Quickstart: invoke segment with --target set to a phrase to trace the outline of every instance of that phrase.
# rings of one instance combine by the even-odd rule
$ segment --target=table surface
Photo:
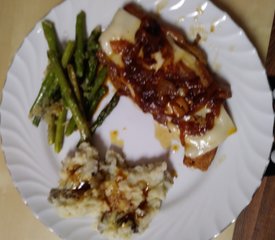
[[[1,0],[0,17],[0,30],[1,34],[0,43],[0,88],[2,91],[8,69],[13,57],[24,38],[32,29],[36,22],[40,20],[53,7],[63,1],[59,0],[29,0],[25,1],[19,0]],[[50,232],[47,228],[35,218],[31,211],[23,202],[18,192],[14,186],[4,160],[4,156],[1,149],[0,154],[0,227],[1,239],[26,240],[34,239],[47,240],[55,240],[59,239],[55,234]],[[224,10],[228,12],[237,23],[243,28],[258,51],[263,63],[265,62],[274,11],[274,0],[233,0],[229,1],[225,0],[213,0],[214,3]],[[226,230],[217,237],[218,240],[232,240],[235,224],[231,224]]]

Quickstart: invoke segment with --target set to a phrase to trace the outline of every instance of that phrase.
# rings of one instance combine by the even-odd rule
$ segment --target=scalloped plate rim
[[[5,88],[7,84],[6,84],[8,80],[8,75],[13,65],[18,52],[24,47],[25,39],[24,40],[18,48],[10,65],[9,68],[5,81],[2,94],[1,106],[0,111],[0,128],[2,147],[6,164],[8,166],[8,170],[13,179],[14,179],[14,177],[10,168],[9,165],[6,155],[5,150],[5,139],[3,139],[2,132],[3,127],[2,124],[3,119],[2,112],[3,102],[5,98]],[[28,33],[26,38],[28,38],[30,35],[38,25],[42,19],[46,17],[51,13],[57,8],[67,2],[62,2],[58,4],[55,7],[48,11],[48,13],[44,15],[41,19],[41,20],[37,22],[32,30]],[[231,21],[241,30],[244,35],[244,36],[249,42],[256,52],[255,56],[259,58],[258,54],[251,42],[248,38],[246,34],[232,19],[225,11],[222,11],[229,19]],[[38,219],[43,222],[45,221],[38,216],[40,215],[33,211],[33,212],[37,219]],[[13,182],[17,190],[20,194],[22,196],[20,189],[18,189],[17,182]],[[27,200],[22,197],[23,201],[28,207],[32,209],[28,204]],[[263,158],[261,159],[266,160],[265,163],[265,169],[267,168],[268,160]],[[47,227],[51,230],[50,231],[54,232],[59,235],[59,233],[57,233],[49,226]],[[235,221],[236,217],[232,220],[232,221],[227,224],[230,224]],[[259,186],[259,184],[255,189],[256,192],[256,190]],[[221,231],[227,227],[224,227],[224,228],[219,231]],[[272,99],[271,96],[271,92],[270,95],[270,99]],[[213,235],[217,237],[218,234]],[[270,148],[272,146],[271,145],[272,141],[270,144]],[[248,203],[247,204],[250,202],[251,198],[250,198]],[[157,3],[157,0],[153,1]],[[214,4],[212,5],[217,8]],[[207,2],[209,1],[205,1],[203,2]],[[200,0],[197,1],[200,2]]]

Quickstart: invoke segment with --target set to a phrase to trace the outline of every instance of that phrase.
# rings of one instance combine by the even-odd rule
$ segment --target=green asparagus
[[[72,65],[70,63],[67,67],[67,70],[70,82],[77,100],[78,103],[81,109],[82,103],[82,98],[78,82],[76,75],[76,74]]]
[[[41,119],[41,117],[39,116],[34,116],[33,121],[32,122],[34,126],[38,127],[40,123]]]
[[[79,86],[78,85],[78,80],[77,80],[75,72],[73,66],[69,64],[67,68],[69,78],[75,94],[81,111],[84,111],[83,103],[82,102],[82,98]],[[65,135],[68,136],[72,134],[77,128],[75,121],[73,117],[71,117],[68,123],[65,131]]]
[[[92,125],[91,130],[92,133],[94,133],[98,127],[102,125],[103,122],[106,118],[108,116],[118,103],[120,98],[118,94],[116,93],[112,98],[110,101],[100,113],[96,120]]]
[[[102,27],[98,26],[94,28],[91,33],[88,39],[87,47],[87,51],[89,55],[91,52],[95,52],[99,49],[99,45],[98,40],[101,34],[101,28]]]
[[[68,41],[65,48],[64,53],[63,53],[61,61],[63,69],[64,68],[66,68],[73,55],[75,46],[75,42],[73,41]]]
[[[84,60],[85,42],[85,14],[82,10],[77,16],[76,25],[76,42],[75,59],[76,69],[76,73],[79,78],[83,77],[84,69]]]
[[[54,148],[55,150],[55,152],[59,153],[61,150],[63,145],[64,137],[65,122],[66,122],[67,111],[66,107],[63,107],[62,111],[59,114],[56,124],[55,142]]]
[[[55,140],[56,130],[56,117],[55,115],[51,115],[49,120],[48,121],[48,141],[49,145],[50,145],[54,144]]]
[[[74,94],[64,73],[61,65],[57,58],[57,57],[51,50],[49,51],[48,52],[48,56],[53,68],[53,71],[55,74],[59,84],[61,92],[61,94],[66,104],[71,111],[77,126],[80,132],[81,137],[83,141],[90,140],[91,138],[91,132],[89,128],[88,123],[84,114],[80,109],[78,105]]]
[[[108,89],[106,86],[101,86],[91,103],[89,110],[88,118],[92,118],[93,115],[99,103],[106,93],[107,93]],[[65,134],[66,136],[70,136],[77,128],[75,122],[73,118],[71,118],[66,128]]]
[[[107,87],[103,86],[101,86],[97,92],[94,98],[91,103],[89,111],[89,117],[92,117],[99,103],[105,94],[107,93],[108,89]]]
[[[84,93],[87,100],[89,104],[90,105],[98,90],[102,85],[105,82],[107,75],[108,72],[106,67],[102,67],[98,72],[97,76],[93,85],[90,90]]]
[[[96,74],[97,69],[98,65],[98,61],[96,55],[96,53],[99,48],[99,44],[98,40],[101,33],[101,28],[100,26],[96,26],[98,27],[94,28],[89,37],[87,43],[87,47],[86,56],[88,65],[87,74],[85,79],[82,85],[82,87],[84,91],[91,86],[92,83]]]
[[[95,54],[91,54],[89,57],[88,62],[88,70],[87,75],[82,85],[82,88],[84,92],[88,91],[89,87],[91,86],[96,74],[97,69],[98,65],[98,61],[96,56]]]
[[[34,125],[37,126],[39,125],[44,109],[50,102],[50,100],[57,90],[57,82],[54,75],[51,70],[51,66],[48,66],[46,76],[39,91],[38,95],[31,108],[29,114],[30,117],[34,117],[33,122]],[[54,24],[50,21],[46,20],[42,22],[42,26],[44,33],[46,39],[48,44],[49,49],[54,52],[58,57],[59,53],[59,46],[55,29]]]
[[[59,51],[58,39],[56,33],[54,25],[51,21],[46,20],[42,22],[42,25],[44,33],[46,39],[50,50],[54,52],[55,54],[59,55],[60,52]]]
[[[97,53],[100,47],[98,39],[101,33],[101,26],[95,27],[91,32],[87,40],[86,36],[85,14],[82,10],[77,16],[75,28],[75,41],[70,40],[66,42],[65,50],[61,49],[53,22],[46,20],[41,23],[48,46],[48,55],[49,63],[46,70],[46,74],[41,86],[38,94],[30,110],[29,115],[34,125],[38,126],[41,120],[44,119],[48,125],[48,144],[54,145],[54,149],[57,153],[61,151],[64,139],[64,135],[69,136],[74,130],[79,129],[81,141],[90,141],[93,133],[103,122],[117,104],[119,97],[116,93],[111,100],[102,111],[96,120],[93,124],[89,123],[100,102],[109,89],[104,85],[107,75],[107,68],[101,65],[97,57]],[[73,116],[67,121],[68,109]]]
[[[29,117],[31,118],[34,116],[40,116],[41,114],[41,110],[49,101],[48,95],[49,93],[50,88],[51,88],[54,81],[55,76],[54,75],[51,71],[48,71],[45,78],[42,83],[41,87],[37,96],[31,108],[29,113]],[[39,122],[35,122],[38,123],[39,125]]]
[[[75,121],[73,117],[71,117],[67,125],[65,130],[65,134],[66,136],[70,136],[76,129],[77,131],[77,127]]]

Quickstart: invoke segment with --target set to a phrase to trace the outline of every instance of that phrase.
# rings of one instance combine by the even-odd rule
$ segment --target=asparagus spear
[[[81,108],[82,104],[82,98],[76,75],[76,74],[72,65],[70,63],[67,67],[67,71],[68,73],[69,79],[73,88],[74,93],[76,97],[78,103]]]
[[[101,86],[91,104],[89,111],[88,117],[91,118],[98,105],[102,98],[107,92],[108,91],[107,87],[103,86]],[[66,136],[70,136],[76,129],[76,125],[74,120],[75,119],[71,118],[66,128],[65,134]]]
[[[96,53],[99,48],[99,44],[98,40],[101,33],[101,28],[102,27],[98,26],[97,27],[93,29],[88,39],[87,44],[87,48],[86,55],[88,66],[86,77],[82,85],[83,90],[86,91],[86,90],[90,85],[91,87],[92,81],[93,81],[96,74],[98,63],[97,56],[96,58]]]
[[[41,120],[41,117],[39,116],[34,116],[33,121],[32,120],[33,126],[34,124],[37,128],[38,127]]]
[[[92,133],[94,133],[98,127],[102,125],[103,122],[106,118],[111,112],[118,103],[120,96],[116,93],[112,98],[110,101],[100,113],[96,120],[92,125],[91,130]]]
[[[49,101],[48,98],[45,98],[45,95],[48,95],[50,89],[54,81],[55,76],[54,75],[51,71],[48,71],[44,80],[45,81],[43,81],[38,94],[30,110],[29,115],[31,117],[38,115],[37,114],[37,108],[41,108],[40,109],[48,102],[45,101]],[[37,125],[37,122],[39,125],[39,121],[35,121]]]
[[[70,61],[73,54],[74,53],[75,43],[74,41],[68,41],[65,48],[64,53],[63,53],[61,61],[63,69],[64,68],[66,68],[69,62]]]
[[[88,90],[91,85],[95,77],[98,65],[98,61],[96,56],[95,54],[91,54],[89,57],[88,62],[88,70],[87,75],[82,85],[83,90],[86,91]]]
[[[51,21],[47,20],[46,20],[42,22],[42,25],[44,33],[46,39],[50,50],[54,52],[55,54],[59,55],[59,49],[57,37],[54,25]]]
[[[90,140],[91,138],[91,132],[89,128],[88,123],[83,112],[80,109],[77,103],[77,101],[68,81],[65,76],[63,70],[59,61],[56,55],[50,50],[49,52],[48,50],[48,55],[50,62],[52,65],[54,74],[55,74],[59,84],[61,92],[61,94],[66,104],[71,111],[77,126],[80,132],[80,133],[82,140]]]
[[[92,116],[96,109],[99,103],[102,98],[107,92],[108,91],[107,87],[103,86],[101,86],[95,96],[90,106],[89,113],[89,117],[93,117]]]
[[[51,27],[51,31],[46,27],[44,31],[45,36],[48,40],[49,50],[50,50],[58,56],[59,56],[59,52],[58,43],[57,37],[54,29],[54,25],[50,22],[49,21],[45,21],[41,24],[45,23],[43,24],[46,26],[50,25]],[[72,41],[68,41],[64,51],[62,55],[61,62],[63,67],[66,68],[73,54],[75,43]],[[58,90],[59,85],[57,80],[55,76],[54,75],[54,79],[51,83],[47,92],[47,94],[48,98],[52,98],[53,96]],[[51,72],[51,67],[49,67],[49,72]]]
[[[55,152],[59,153],[62,148],[64,139],[64,135],[65,123],[67,114],[67,110],[66,107],[63,107],[62,111],[59,114],[56,124],[55,144],[54,146]]]
[[[50,119],[48,121],[48,142],[51,146],[52,143],[53,145],[55,141],[56,129],[56,116],[52,114],[50,117]]]
[[[95,52],[99,49],[99,45],[98,40],[101,34],[101,28],[102,27],[98,26],[94,28],[91,33],[88,39],[87,48],[88,53]]]
[[[50,102],[50,98],[56,91],[57,87],[57,83],[56,83],[54,74],[51,72],[51,68],[52,67],[48,66],[47,73],[45,78],[42,84],[37,97],[32,106],[29,113],[30,117],[34,116],[33,123],[36,126],[38,126],[40,122],[42,114],[42,112],[38,115],[35,113],[37,109],[43,110],[43,107],[49,103]],[[51,21],[46,20],[42,22],[42,26],[44,33],[46,39],[48,44],[49,49],[55,53],[57,55],[59,55],[59,49],[57,37],[54,25]]]
[[[65,130],[65,134],[66,136],[70,136],[77,128],[75,121],[73,117],[71,117],[67,125]]]
[[[69,64],[67,67],[68,75],[70,80],[75,94],[81,111],[85,111],[84,110],[82,102],[82,98],[75,72],[73,66]],[[77,127],[75,121],[73,117],[71,117],[69,121],[65,131],[65,135],[68,136],[72,134],[76,129]]]
[[[37,127],[39,125],[42,115],[43,108],[45,108],[51,101],[58,91],[58,82],[56,78],[51,69],[50,64],[47,69],[47,73],[39,91],[39,93],[30,110],[30,117],[34,116],[33,123]],[[47,41],[49,49],[58,55],[59,55],[59,50],[57,37],[53,23],[47,20],[46,20],[41,23],[43,28],[45,37]],[[64,52],[62,56],[62,66],[66,67],[73,53],[74,47],[74,41],[68,41],[67,45]],[[39,109],[41,113],[37,114],[37,109]]]
[[[58,114],[58,116],[56,124],[55,141],[53,142],[55,143],[54,148],[57,153],[61,151],[63,145],[64,139],[65,125],[67,114],[67,110],[63,102],[63,107],[62,111]],[[68,41],[66,45],[65,49],[63,53],[61,61],[63,68],[66,68],[73,54],[75,43],[72,41]],[[52,89],[56,89],[59,87],[54,85],[53,84]],[[58,84],[58,81],[55,81],[55,84]],[[57,80],[57,78],[54,79]]]
[[[77,16],[76,25],[76,46],[75,55],[76,73],[79,78],[83,77],[84,69],[84,63],[83,65],[84,60],[84,56],[85,40],[85,14],[82,10]]]
[[[107,69],[106,67],[102,67],[98,72],[97,76],[93,85],[90,90],[91,91],[84,92],[86,98],[89,104],[87,105],[90,105],[98,90],[102,85],[106,79],[107,75]]]

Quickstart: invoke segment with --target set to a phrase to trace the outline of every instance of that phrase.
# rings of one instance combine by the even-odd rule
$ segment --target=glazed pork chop
[[[99,38],[102,50],[99,54],[99,58],[102,63],[108,66],[110,79],[120,95],[128,96],[146,113],[150,113],[157,122],[168,127],[172,131],[178,132],[180,140],[185,149],[184,164],[203,170],[207,170],[215,155],[218,147],[229,135],[236,131],[234,124],[224,107],[225,100],[231,96],[230,87],[226,84],[219,82],[208,68],[206,56],[196,43],[190,43],[180,31],[161,21],[133,4],[129,4],[118,10],[111,23]]]

